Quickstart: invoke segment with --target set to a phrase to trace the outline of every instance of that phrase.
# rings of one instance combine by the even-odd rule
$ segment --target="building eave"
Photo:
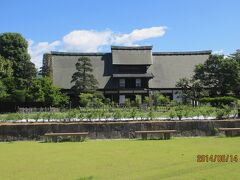
[[[91,52],[87,53],[83,52],[85,53],[73,52],[63,52],[51,51],[50,55],[51,54],[52,55],[67,56],[101,56],[106,55],[111,53],[97,52]]]
[[[155,54],[155,56],[162,55],[210,55],[212,52],[212,50],[205,50],[201,51],[191,51],[175,52],[154,52],[152,53],[153,57]]]

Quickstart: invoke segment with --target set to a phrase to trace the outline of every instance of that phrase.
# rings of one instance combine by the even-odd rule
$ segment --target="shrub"
[[[155,116],[155,115],[152,109],[151,109],[148,114],[148,119],[149,117],[152,121],[153,119]]]
[[[76,118],[77,114],[77,111],[75,110],[69,110],[67,113],[66,117],[69,121],[73,118]]]
[[[179,105],[179,102],[178,102],[174,100],[170,101],[170,106],[173,107]]]
[[[41,117],[41,113],[39,112],[38,112],[33,115],[33,119],[37,122]]]
[[[232,110],[230,106],[225,105],[223,106],[224,114],[227,118],[229,118],[230,115]]]
[[[225,96],[221,97],[212,97],[214,98],[208,97],[202,98],[201,97],[200,102],[204,104],[208,104],[208,103],[215,107],[224,107],[222,106],[227,105],[229,106],[237,102],[237,98],[230,96]]]
[[[105,112],[104,108],[102,111],[101,109],[98,113],[98,118],[100,121],[100,119],[105,117],[106,110]]]
[[[92,112],[90,112],[86,114],[86,118],[89,120],[93,119],[94,116]]]
[[[121,110],[117,109],[117,111],[116,109],[113,115],[114,119],[121,119],[122,117],[122,115]]]
[[[105,98],[104,101],[105,104],[109,106],[111,105],[111,99],[109,98]]]
[[[183,108],[182,106],[178,106],[175,108],[176,114],[176,115],[180,121],[182,118],[184,113]]]
[[[169,97],[167,97],[163,95],[159,92],[155,92],[153,96],[153,98],[154,106],[157,107],[159,105],[165,105],[170,103],[170,101]]]
[[[138,115],[141,119],[142,120],[143,120],[145,116],[144,117],[145,113],[141,111],[140,111],[137,113]]]
[[[80,106],[85,107],[89,106],[89,105],[91,102],[93,98],[93,94],[89,93],[82,93],[79,95],[80,101],[79,99],[80,105]]]
[[[137,112],[136,108],[132,108],[130,114],[131,118],[133,118],[133,120],[136,116]]]
[[[148,105],[149,105],[149,101],[150,101],[148,96],[145,96],[143,102]]]
[[[7,114],[8,115],[4,118],[7,120],[16,120],[16,115],[12,113],[11,113]],[[22,119],[23,119],[23,118],[22,117]]]
[[[198,109],[200,115],[201,115],[205,118],[208,116],[210,116],[213,110],[213,108],[209,106],[203,106],[199,107],[199,111]]]
[[[191,109],[185,108],[184,108],[182,112],[184,117],[188,118],[187,117],[189,116]]]
[[[176,112],[173,110],[171,110],[169,116],[172,120],[174,117],[176,117]]]
[[[220,108],[216,110],[216,118],[219,119],[223,119],[223,117],[225,113],[224,109]]]
[[[141,95],[136,95],[136,98],[135,103],[137,107],[140,107],[141,103],[142,100]]]
[[[23,113],[17,113],[16,116],[17,119],[20,120],[24,119],[24,117]]]
[[[92,115],[92,119],[97,119],[99,116],[99,112],[97,111],[92,111],[90,112]]]
[[[14,100],[17,102],[25,102],[26,100],[26,91],[24,90],[15,90],[13,93]]]
[[[27,123],[29,119],[29,114],[27,113],[24,114],[24,119],[25,119]]]
[[[84,113],[80,112],[79,112],[76,117],[77,118],[81,120],[84,119]]]
[[[177,116],[179,120],[181,120],[183,116],[183,111],[182,110],[178,110],[177,112],[176,110],[176,116]]]
[[[125,101],[125,106],[127,107],[131,107],[131,103],[129,98],[126,98]]]
[[[53,114],[54,116],[53,112],[48,112],[43,115],[44,119],[47,119],[48,121],[48,123],[51,119],[52,117],[53,119]]]

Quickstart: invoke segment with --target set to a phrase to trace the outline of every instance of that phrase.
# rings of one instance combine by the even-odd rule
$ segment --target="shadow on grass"
[[[91,180],[95,177],[91,176],[87,176],[89,177],[81,177],[76,180]]]
[[[81,143],[87,142],[88,139],[86,139],[78,141],[74,141],[70,139],[60,139],[58,140],[54,141],[50,141],[42,140],[37,142],[40,143],[58,143],[71,142],[78,143],[76,142]]]
[[[167,139],[157,138],[149,138],[145,139],[139,138],[134,138],[136,139],[132,139],[130,140],[137,141],[164,141],[173,140],[174,138]]]

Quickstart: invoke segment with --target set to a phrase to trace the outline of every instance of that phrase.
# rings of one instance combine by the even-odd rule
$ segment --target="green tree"
[[[7,78],[3,78],[2,81],[4,85],[6,88],[6,90],[9,95],[7,99],[7,101],[11,101],[15,102],[16,100],[14,96],[15,92],[15,91],[17,88],[17,86],[13,77],[5,77]]]
[[[238,63],[239,62],[237,62],[231,58],[226,58],[225,59],[223,55],[211,55],[209,58],[204,64],[200,64],[196,66],[195,71],[194,80],[199,80],[201,84],[205,87],[210,89],[210,94],[213,95],[225,95],[229,93],[235,92],[240,83],[240,67]]]
[[[80,106],[84,107],[89,106],[93,99],[94,95],[91,93],[80,93],[79,97],[80,99],[79,103],[80,101]]]
[[[159,92],[154,92],[153,97],[153,102],[156,109],[157,107],[157,106],[161,105],[165,105],[170,103],[170,101],[169,97],[167,97],[163,95]]]
[[[45,84],[46,79],[40,78],[42,79],[36,79],[32,80],[30,88],[28,89],[27,96],[27,101],[32,102],[45,102],[45,93],[43,87]],[[51,87],[52,86],[47,86],[45,89],[46,91],[47,87]]]
[[[11,95],[11,101],[15,102],[19,102],[23,103],[26,102],[26,90],[24,89],[15,89]]]
[[[44,78],[34,79],[33,80],[32,79],[30,88],[27,90],[27,94],[26,96],[28,101],[31,102],[42,102],[46,104],[47,105],[54,106],[58,106],[67,104],[69,100],[68,96],[60,92],[60,89],[54,86],[53,85],[52,80],[46,77],[42,77]]]
[[[76,64],[76,69],[77,71],[73,74],[71,82],[75,84],[74,85],[72,88],[77,94],[85,92],[92,92],[96,90],[97,89],[97,85],[98,83],[93,74],[92,75],[93,70],[92,66],[91,61],[88,57],[83,57],[79,58],[77,63]]]
[[[13,72],[12,65],[11,61],[10,61],[6,59],[0,55],[0,78],[3,79],[1,78],[11,77]]]
[[[230,59],[231,58],[240,64],[240,49],[236,50],[236,52],[230,55]]]
[[[28,53],[28,44],[26,40],[18,33],[2,33],[4,34],[0,34],[0,55],[9,60],[12,62],[13,74],[14,78],[30,79],[36,76],[36,70],[34,65],[30,60],[30,56]]]
[[[6,98],[7,96],[8,98],[7,88],[1,80],[0,81],[0,101],[4,101]]]
[[[207,95],[207,91],[205,90],[203,86],[199,80],[190,79],[186,78],[182,78],[176,83],[176,87],[180,87],[182,90],[182,98],[184,103],[191,101],[193,102],[193,105],[196,105],[196,103],[199,99],[200,98]]]

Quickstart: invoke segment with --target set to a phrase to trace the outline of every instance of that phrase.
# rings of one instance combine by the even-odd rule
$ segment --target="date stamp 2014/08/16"
[[[240,162],[240,156],[236,155],[222,154],[223,155],[211,154],[207,155],[206,153],[205,155],[203,154],[201,155],[197,155],[196,157],[196,161],[199,162],[203,162],[201,163],[208,162],[215,162],[219,163],[234,162]]]

